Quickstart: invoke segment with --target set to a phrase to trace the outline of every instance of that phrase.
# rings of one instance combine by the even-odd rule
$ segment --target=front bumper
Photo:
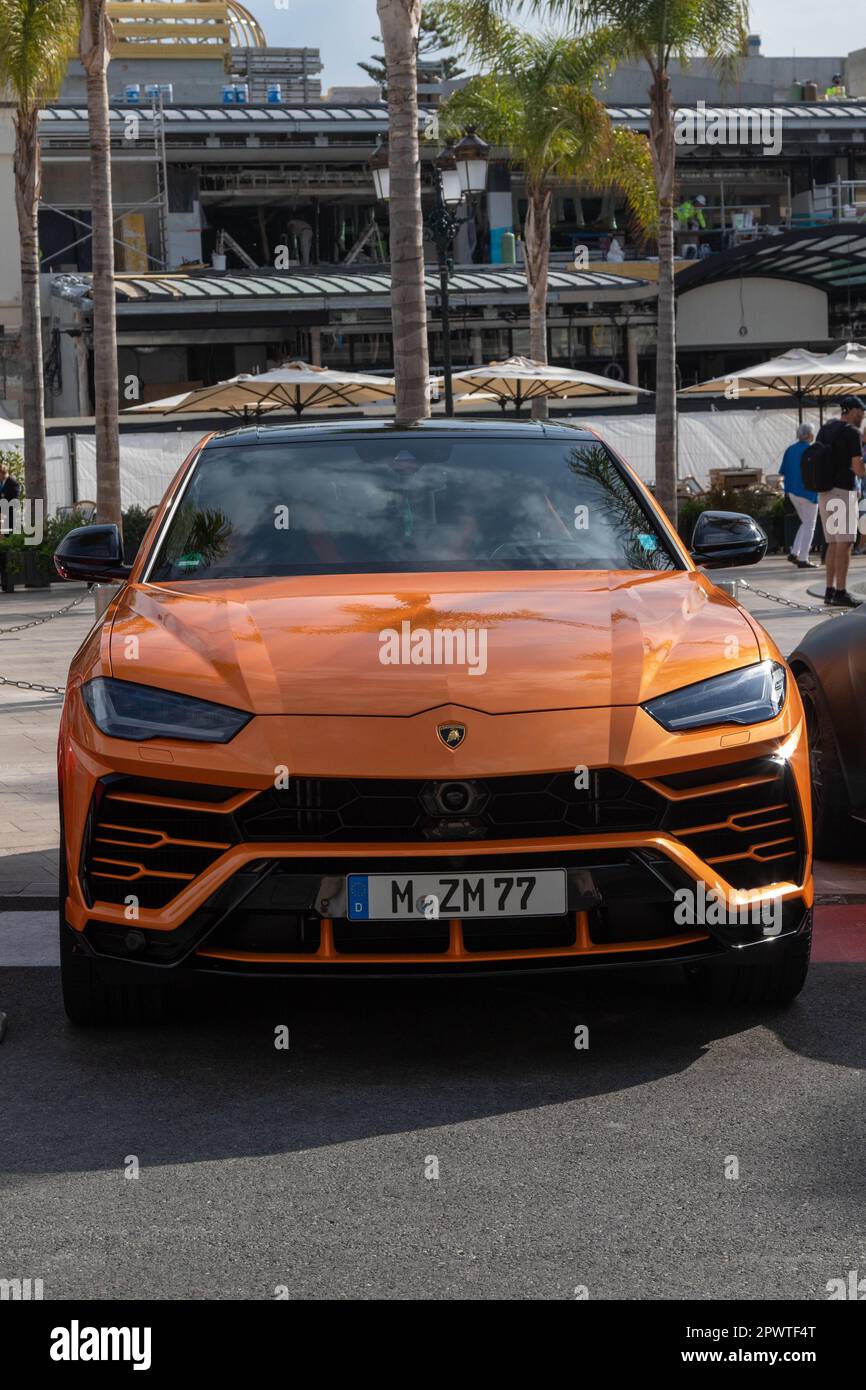
[[[504,721],[450,708],[408,720],[324,720],[321,740],[299,754],[297,720],[257,719],[230,745],[218,748],[132,746],[98,736],[73,696],[65,714],[60,749],[69,885],[65,916],[78,948],[97,956],[106,968],[186,976],[194,974],[302,975],[473,974],[577,968],[694,959],[734,951],[771,949],[773,941],[801,932],[812,903],[807,757],[799,702],[755,733],[666,735],[643,712],[573,711],[521,717],[518,744],[505,746],[492,731]],[[350,924],[340,897],[348,873],[540,868],[567,868],[569,910],[560,918]],[[477,810],[486,830],[438,817],[431,795],[458,775],[478,790]],[[460,761],[428,736],[445,717],[471,719],[477,747]],[[579,791],[573,773],[575,747],[609,755]],[[713,896],[727,904],[726,914],[676,914],[683,891],[704,905]],[[370,725],[395,725],[400,757],[377,752]],[[285,798],[274,791],[275,752],[288,747],[290,774]],[[367,725],[362,743],[345,736],[349,724]],[[570,770],[522,772],[527,766]],[[410,766],[421,776],[398,776]],[[460,837],[446,838],[451,823]]]

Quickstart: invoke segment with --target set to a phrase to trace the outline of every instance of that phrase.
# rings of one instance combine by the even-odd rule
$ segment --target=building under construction
[[[389,370],[392,362],[386,207],[376,201],[368,159],[388,124],[388,109],[379,101],[321,100],[317,49],[270,49],[256,18],[233,0],[109,0],[116,38],[109,75],[118,286],[119,375],[138,382],[146,400],[296,356],[364,370]],[[795,342],[816,347],[840,337],[861,337],[866,315],[866,274],[859,260],[866,209],[866,103],[790,101],[783,105],[729,108],[744,119],[774,113],[783,126],[781,154],[766,153],[759,144],[678,146],[680,197],[706,196],[706,228],[681,234],[677,249],[695,262],[680,275],[679,358],[685,381],[703,379]],[[553,196],[549,360],[654,385],[655,267],[635,255],[620,197],[595,195],[563,180]],[[48,413],[59,416],[89,414],[92,407],[92,320],[89,310],[90,231],[89,130],[81,67],[73,62],[59,99],[42,112],[40,129],[44,174],[40,222]],[[452,356],[457,365],[529,352],[528,306],[522,266],[500,266],[503,229],[521,232],[527,207],[523,174],[503,150],[493,151],[488,189],[457,237],[452,292]],[[0,397],[15,416],[21,393],[17,348],[21,290],[15,222],[12,115],[0,108],[0,347]],[[431,363],[442,363],[435,247],[428,242]],[[613,122],[646,131],[650,115],[644,98],[608,108]],[[432,160],[439,142],[422,144],[422,196],[427,211],[433,204]],[[815,228],[810,259],[789,241],[797,229]],[[589,247],[590,267],[573,269],[575,245]],[[615,235],[627,261],[606,263],[606,251]],[[717,326],[712,344],[705,337],[709,321]],[[837,246],[831,228],[844,222]]]

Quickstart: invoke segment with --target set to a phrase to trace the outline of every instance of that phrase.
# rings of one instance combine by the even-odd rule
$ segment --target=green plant
[[[29,553],[38,556],[38,566],[43,572],[53,576],[53,555],[62,538],[70,531],[82,525],[82,517],[75,515],[60,517],[55,515],[46,519],[41,542],[35,546],[27,543],[27,538],[21,533],[10,534],[0,539],[0,545],[7,553],[8,570],[11,575],[20,574],[24,567],[24,556]],[[124,554],[128,564],[133,561],[150,523],[150,514],[141,506],[132,506],[123,513]],[[16,469],[21,467],[20,455],[13,451],[6,453],[0,450],[0,459],[18,476]]]
[[[19,449],[12,448],[10,449],[0,449],[0,466],[5,466],[19,484],[21,497],[24,495],[24,478],[25,472],[23,455]]]
[[[124,555],[127,563],[132,563],[135,558],[143,538],[149,526],[151,517],[147,510],[136,504],[123,511],[123,525]]]
[[[784,497],[772,490],[760,487],[734,489],[713,488],[698,497],[680,501],[677,528],[682,539],[689,545],[698,516],[705,510],[719,510],[745,513],[757,520],[767,534],[770,552],[781,549],[784,543]]]
[[[10,575],[20,573],[23,568],[25,554],[30,553],[38,557],[38,565],[44,572],[53,574],[53,555],[60,541],[68,532],[81,524],[80,518],[74,516],[61,518],[55,516],[45,519],[42,538],[38,545],[29,544],[26,536],[19,532],[3,538],[2,544],[7,553],[7,564]]]
[[[464,71],[455,57],[443,51],[454,47],[454,34],[446,24],[435,16],[422,14],[418,42],[418,59],[428,61],[435,60],[440,63],[443,80],[449,80],[461,76]],[[358,65],[382,89],[383,99],[387,99],[387,70],[382,51],[377,51],[368,63],[359,61]],[[377,35],[371,40],[382,49],[382,38]]]
[[[604,78],[616,57],[616,45],[609,31],[600,28],[582,37],[551,32],[534,33],[490,15],[476,28],[461,0],[441,0],[439,12],[463,39],[471,56],[489,69],[486,75],[473,77],[443,105],[441,114],[446,133],[456,138],[463,126],[477,126],[488,143],[506,149],[511,160],[521,168],[527,196],[527,212],[523,231],[530,325],[530,357],[539,362],[547,362],[547,307],[551,229],[551,208],[556,188],[565,181],[599,189],[621,189],[641,236],[656,230],[657,212],[650,149],[645,137],[631,130],[614,128],[603,102],[594,94],[593,85]],[[542,397],[533,403],[533,416],[545,416],[547,401]]]

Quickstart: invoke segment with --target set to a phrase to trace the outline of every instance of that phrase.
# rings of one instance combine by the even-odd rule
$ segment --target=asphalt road
[[[826,1281],[866,1267],[866,1216],[862,1202],[866,1127],[862,1068],[866,1062],[866,907],[821,908],[817,962],[801,999],[787,1011],[721,1011],[693,1005],[675,968],[641,969],[571,980],[281,987],[212,985],[220,992],[193,996],[175,1021],[154,1030],[76,1032],[61,1019],[56,967],[21,961],[51,959],[49,916],[36,913],[0,939],[2,1005],[11,1021],[0,1051],[0,1278],[42,1278],[45,1298],[272,1299],[282,1286],[292,1299],[571,1299],[582,1285],[592,1299],[826,1299]],[[289,1050],[275,1049],[275,1028],[289,1027]],[[578,1024],[589,1027],[589,1049],[573,1046]]]

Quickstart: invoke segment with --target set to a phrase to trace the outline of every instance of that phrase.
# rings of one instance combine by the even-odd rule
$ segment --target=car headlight
[[[220,743],[226,743],[236,735],[252,716],[248,713],[223,705],[128,681],[99,677],[85,684],[82,693],[87,708],[98,729],[111,737],[139,741],[158,738]]]
[[[775,718],[783,708],[786,692],[786,670],[780,663],[767,660],[684,687],[647,702],[642,707],[668,731],[677,731],[724,724],[749,725]]]

